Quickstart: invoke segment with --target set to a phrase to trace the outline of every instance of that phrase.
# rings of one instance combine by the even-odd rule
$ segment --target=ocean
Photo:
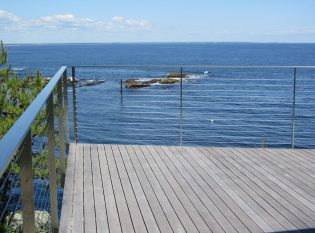
[[[40,70],[45,77],[52,77],[63,64],[69,66],[68,75],[71,76],[71,65],[124,65],[137,66],[170,65],[177,66],[168,68],[152,67],[136,67],[76,68],[76,78],[81,82],[77,85],[78,131],[79,142],[96,143],[140,144],[181,145],[275,147],[291,147],[293,143],[296,148],[315,148],[315,69],[295,68],[213,68],[200,66],[315,66],[315,44],[245,43],[110,43],[108,44],[57,44],[7,45],[9,54],[8,63],[12,65],[12,69],[22,77],[30,72]],[[169,73],[180,73],[180,67],[189,65],[199,66],[194,68],[183,67],[183,73],[187,74],[182,83],[164,84],[156,83],[150,86],[141,88],[125,88],[125,82],[129,79],[149,80],[165,78]],[[73,140],[72,91],[69,87],[69,101],[71,136]],[[103,80],[97,85],[89,86],[85,85],[87,80]],[[123,84],[122,95],[119,88],[121,79]]]

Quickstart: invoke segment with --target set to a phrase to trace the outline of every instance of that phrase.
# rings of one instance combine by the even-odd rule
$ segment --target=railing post
[[[292,131],[291,146],[293,150],[295,147],[295,116],[296,100],[296,72],[297,70],[295,66],[294,71],[293,80],[292,93],[293,91],[292,107]]]
[[[63,110],[62,91],[62,80],[59,80],[58,84],[57,85],[57,94],[58,114],[58,122],[59,134],[60,154],[60,160],[61,178],[61,186],[64,187],[65,175],[65,150],[64,133],[63,114]]]
[[[180,81],[180,146],[182,146],[182,142],[183,120],[183,69],[181,66],[180,72],[181,76]]]
[[[66,69],[63,75],[63,89],[64,107],[64,123],[65,127],[66,143],[66,150],[68,154],[70,141],[69,134],[69,124],[68,105],[68,94],[67,90],[68,84],[67,75],[67,71]]]
[[[121,97],[123,93],[123,82],[124,81],[120,80],[120,93]]]
[[[35,233],[35,223],[34,200],[34,188],[33,183],[32,160],[32,145],[31,130],[27,134],[21,147],[22,148],[19,160],[18,161],[20,168],[20,178],[22,194],[21,195],[22,204],[23,226],[23,232],[28,233]]]
[[[59,226],[58,219],[58,214],[57,195],[56,170],[55,149],[55,142],[54,121],[54,111],[53,98],[53,94],[51,94],[48,98],[46,102],[46,109],[47,125],[48,147],[48,156],[49,178],[50,199],[51,215],[52,231],[57,233],[58,231]]]
[[[77,108],[76,103],[76,96],[75,79],[75,68],[73,65],[72,69],[72,73],[73,89],[73,116],[74,120],[73,118],[74,124],[74,140],[76,144],[78,141],[77,123],[77,113],[76,106]]]

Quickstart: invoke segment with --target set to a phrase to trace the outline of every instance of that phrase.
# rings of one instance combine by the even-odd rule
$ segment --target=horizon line
[[[7,43],[3,42],[4,45],[54,45],[61,44],[68,45],[89,44],[140,44],[315,44],[315,42],[250,42],[246,41],[240,42],[232,42],[234,41],[228,42],[209,42],[211,41],[205,42],[207,41],[201,42],[190,42],[186,41],[188,42],[30,42],[22,43]]]

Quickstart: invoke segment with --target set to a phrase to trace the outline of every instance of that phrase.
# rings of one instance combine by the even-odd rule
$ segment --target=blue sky
[[[22,0],[0,0],[0,38],[6,43],[59,43],[104,42],[300,42],[315,43],[315,0],[196,0],[192,1],[184,0],[161,0],[157,1],[147,0],[117,0],[113,1],[95,0],[34,0],[30,1]]]

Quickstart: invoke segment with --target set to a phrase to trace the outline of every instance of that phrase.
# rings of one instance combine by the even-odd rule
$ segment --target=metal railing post
[[[295,119],[296,97],[296,73],[297,69],[295,68],[294,67],[293,83],[292,92],[293,96],[292,103],[292,131],[291,146],[293,150],[295,147]]]
[[[32,164],[32,144],[31,131],[29,131],[26,136],[22,144],[21,148],[22,148],[19,160],[18,161],[20,168],[20,178],[22,194],[21,195],[22,205],[23,227],[23,232],[30,233],[35,233],[35,228],[34,195],[33,177]]]
[[[75,79],[75,68],[73,65],[72,70],[72,74],[73,90],[73,116],[74,120],[73,118],[74,124],[74,140],[76,144],[78,141],[77,123],[77,113],[76,106],[77,108],[76,103],[76,96]]]
[[[59,227],[58,218],[57,191],[56,167],[55,150],[55,142],[54,121],[54,111],[53,98],[53,94],[51,94],[48,98],[46,102],[46,107],[47,125],[48,147],[48,159],[49,179],[50,201],[51,212],[51,216],[52,230],[57,233]]]
[[[66,143],[66,150],[68,154],[70,142],[69,133],[69,125],[68,120],[69,122],[68,105],[68,88],[67,90],[68,84],[67,75],[67,71],[66,69],[63,75],[63,90],[64,108],[64,123],[65,127]]]
[[[62,91],[62,80],[59,80],[58,84],[57,85],[57,94],[58,114],[58,123],[59,133],[60,153],[60,160],[61,178],[61,186],[64,187],[65,175],[65,150],[64,133],[63,114],[63,110]]]
[[[183,120],[183,69],[181,66],[180,72],[181,76],[180,81],[180,146],[182,146],[182,142]]]
[[[120,80],[120,93],[121,97],[123,93],[123,82],[124,81]]]

